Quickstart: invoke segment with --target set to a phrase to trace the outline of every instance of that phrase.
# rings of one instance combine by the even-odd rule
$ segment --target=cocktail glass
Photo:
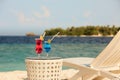
[[[47,54],[47,58],[48,56],[48,55],[51,49],[51,46],[49,42],[47,41],[45,41],[44,44],[44,49]]]
[[[40,53],[41,54],[43,49],[42,48],[42,40],[41,40],[38,38],[35,39],[36,45],[35,50],[37,55],[39,56],[37,57],[40,57]]]

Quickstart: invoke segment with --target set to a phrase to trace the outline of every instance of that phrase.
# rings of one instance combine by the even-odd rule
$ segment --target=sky
[[[44,31],[44,30],[58,27],[65,28],[63,29],[73,26],[77,26],[75,27],[90,25],[95,25],[93,26],[100,25],[108,25],[112,26],[113,25],[120,26],[120,0],[0,0],[0,35],[24,35],[28,32],[33,32],[38,35],[43,33]]]

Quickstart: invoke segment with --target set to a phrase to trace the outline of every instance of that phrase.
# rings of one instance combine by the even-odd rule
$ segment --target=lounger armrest
[[[116,70],[120,70],[120,67],[118,66],[109,66],[105,67],[99,67],[94,69],[96,69],[106,71],[111,71]]]
[[[64,60],[63,65],[63,66],[67,66],[71,67],[75,69],[81,70],[88,71],[88,70],[93,72],[94,71],[96,73],[98,71],[89,67],[83,66],[85,65],[80,65],[68,62],[65,62]]]
[[[111,80],[120,80],[120,76],[119,76],[107,71],[100,71],[100,74],[101,76],[109,78]]]

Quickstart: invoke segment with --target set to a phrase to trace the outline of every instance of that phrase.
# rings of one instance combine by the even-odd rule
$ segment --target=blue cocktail
[[[49,42],[47,41],[45,41],[44,44],[44,49],[47,54],[47,57],[51,49],[51,46]]]

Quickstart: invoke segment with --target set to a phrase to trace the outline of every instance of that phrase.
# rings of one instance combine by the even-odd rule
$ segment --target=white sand
[[[13,71],[9,72],[0,72],[0,80],[27,80],[27,72],[25,71]],[[63,70],[62,72],[62,76],[61,74],[62,79],[67,79],[74,75],[74,74],[78,71],[73,69],[69,69],[67,70]]]
[[[27,72],[25,71],[13,71],[9,72],[1,72],[0,75],[0,80],[25,80],[27,77]]]
[[[13,71],[9,72],[0,72],[0,80],[27,80],[27,72],[25,71]],[[66,58],[68,59],[64,59],[64,60],[77,63],[78,64],[90,64],[93,59],[94,58]],[[69,69],[67,70],[63,70],[61,75],[62,79],[67,79],[71,77],[77,72],[79,71],[74,69],[73,69]]]

